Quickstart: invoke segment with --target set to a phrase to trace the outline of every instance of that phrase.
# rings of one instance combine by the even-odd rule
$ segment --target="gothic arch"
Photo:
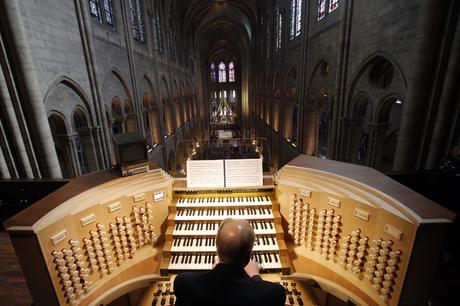
[[[142,86],[143,94],[143,99],[147,98],[148,99],[149,107],[155,107],[156,105],[156,99],[154,87],[152,82],[147,74],[144,74],[143,77],[143,83],[147,86]]]
[[[379,102],[376,107],[376,119],[375,117],[376,122],[380,123],[384,123],[388,122],[390,115],[391,110],[394,105],[395,102],[399,100],[401,102],[405,100],[404,98],[399,95],[395,93],[391,93],[386,96],[380,101]]]
[[[53,139],[56,152],[61,170],[64,178],[69,178],[74,177],[78,175],[78,170],[76,169],[75,160],[72,155],[73,151],[72,145],[69,139],[68,130],[69,132],[69,125],[64,115],[58,111],[53,110],[48,113],[48,120],[50,127],[51,132]]]
[[[53,93],[58,87],[60,85],[64,85],[73,91],[79,97],[81,104],[83,104],[86,110],[88,110],[89,121],[93,123],[93,114],[92,116],[93,110],[91,103],[90,105],[90,100],[81,86],[76,82],[69,77],[65,75],[59,77],[49,86],[47,91],[44,96],[44,101],[45,105],[48,100]],[[58,110],[60,108],[53,108]],[[68,115],[70,114],[65,114]]]
[[[399,91],[403,92],[407,87],[407,81],[405,76],[400,66],[394,58],[390,55],[383,52],[379,51],[372,54],[362,61],[362,62],[357,68],[351,79],[352,80],[350,88],[348,95],[348,99],[346,105],[346,109],[350,107],[350,103],[353,97],[358,86],[358,83],[363,80],[363,76],[367,73],[369,73],[373,65],[380,61],[384,60],[390,62],[393,68],[396,73],[393,78]],[[366,81],[369,82],[369,80]]]
[[[347,122],[349,133],[347,139],[348,139],[347,148],[346,147],[347,153],[346,161],[364,165],[368,164],[369,134],[370,124],[373,122],[374,104],[369,94],[365,91],[360,91],[353,99],[351,108],[347,118]]]
[[[124,78],[121,72],[116,68],[112,68],[111,73],[116,76],[116,77],[120,82],[124,89],[126,94],[129,101],[131,101],[133,100],[132,95],[126,80]]]
[[[376,159],[376,165],[381,171],[388,172],[392,171],[396,150],[399,140],[399,136],[401,120],[404,108],[404,100],[398,94],[389,94],[380,101],[377,106],[377,112],[376,116],[377,126],[380,126],[384,130],[380,132],[380,136],[378,145],[379,145],[379,153]]]
[[[89,127],[88,118],[89,117],[88,113],[86,109],[82,107],[77,105],[74,109],[72,113],[72,126],[74,131],[77,132],[78,129],[83,128],[87,128]]]
[[[99,166],[97,158],[97,139],[94,132],[90,125],[88,118],[88,114],[87,110],[83,107],[77,105],[72,113],[72,123],[73,129],[75,133],[73,140],[75,147],[78,164],[82,173],[92,172],[99,170]]]
[[[397,134],[393,134],[393,143],[391,151],[387,147],[389,133],[393,132],[398,133],[402,114],[402,99],[407,87],[406,79],[397,62],[390,56],[381,52],[376,52],[368,57],[359,65],[354,74],[348,95],[348,99],[345,104],[345,113],[349,114],[349,121],[344,130],[346,136],[347,142],[345,146],[348,150],[346,159],[350,161],[356,161],[350,154],[350,148],[356,147],[356,142],[351,135],[356,133],[357,126],[356,125],[360,118],[355,117],[359,101],[357,98],[362,91],[366,91],[368,101],[379,101],[371,104],[371,112],[372,116],[369,124],[368,141],[368,149],[365,164],[383,171],[391,171],[393,158],[392,154],[388,155],[387,151],[395,152],[397,141]],[[390,121],[390,113],[395,114]],[[393,125],[393,129],[389,128]]]

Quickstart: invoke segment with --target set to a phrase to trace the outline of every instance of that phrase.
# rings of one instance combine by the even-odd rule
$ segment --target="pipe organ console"
[[[173,305],[175,300],[172,284],[175,274],[185,271],[202,271],[211,269],[216,259],[215,237],[220,222],[226,218],[247,219],[254,228],[256,236],[252,257],[264,266],[262,278],[284,284],[287,294],[286,305],[321,305],[321,294],[327,292],[345,301],[360,305],[426,305],[446,226],[455,218],[454,214],[370,168],[300,155],[271,177],[264,179],[264,185],[252,188],[188,189],[183,179],[173,178],[159,168],[133,176],[121,178],[114,172],[108,171],[79,177],[4,223],[10,236],[36,305],[106,305],[123,295],[136,291],[138,305]]]

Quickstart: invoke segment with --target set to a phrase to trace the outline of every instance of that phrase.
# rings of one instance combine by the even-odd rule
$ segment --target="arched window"
[[[115,27],[112,0],[89,0],[89,4],[90,14],[96,21],[100,23],[104,23],[112,27]]]
[[[235,82],[235,70],[234,63],[232,62],[230,62],[228,68],[229,66],[229,82]]]
[[[290,38],[292,39],[294,38],[295,30],[295,16],[296,8],[295,10],[296,0],[291,0],[291,6],[290,8],[291,12],[290,29]]]
[[[144,17],[143,4],[142,0],[130,0],[129,3],[130,18],[131,26],[133,34],[133,38],[138,41],[142,43],[146,42],[145,41],[145,32]]]
[[[160,53],[163,53],[163,48],[164,50],[163,43],[163,38],[162,34],[163,32],[161,18],[160,10],[158,1],[154,1],[153,23],[154,31],[154,42],[156,51]]]
[[[89,0],[90,15],[94,18],[97,22],[102,23],[102,16],[101,11],[100,4],[99,0]]]
[[[302,19],[301,21],[302,15],[302,0],[291,0],[291,8],[290,33],[290,38],[291,40],[295,38],[300,35],[301,31]]]
[[[295,31],[295,35],[296,37],[300,35],[301,31],[302,19],[302,0],[297,0],[296,3],[296,20]]]
[[[226,78],[226,67],[225,63],[221,61],[219,64],[218,69],[219,67],[219,83],[222,83],[227,81]]]
[[[329,5],[329,12],[331,12],[337,8],[338,6],[339,0],[330,0]]]
[[[320,20],[324,18],[326,14],[326,0],[318,0],[318,20]]]
[[[279,6],[279,2],[276,7],[276,25],[275,23],[276,31],[276,35],[275,50],[277,51],[281,49],[282,37],[282,16],[280,12]]]
[[[212,62],[210,66],[211,74],[211,80],[212,82],[216,82],[217,81],[216,72],[216,68],[214,62]]]

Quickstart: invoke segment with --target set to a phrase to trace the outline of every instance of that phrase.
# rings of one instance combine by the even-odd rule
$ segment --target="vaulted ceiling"
[[[226,49],[241,56],[244,53],[248,52],[250,43],[253,38],[254,27],[256,20],[256,4],[257,0],[179,0],[175,2],[177,6],[175,11],[179,14],[178,18],[183,21],[183,27],[192,38],[196,47],[200,49],[202,55],[208,57],[219,49]]]

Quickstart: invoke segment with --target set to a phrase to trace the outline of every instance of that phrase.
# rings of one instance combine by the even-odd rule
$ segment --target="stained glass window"
[[[329,5],[329,12],[331,12],[337,8],[338,6],[339,0],[330,0]]]
[[[212,82],[216,82],[217,80],[216,74],[216,70],[215,67],[216,69],[214,62],[212,62],[210,66],[211,74],[211,80]]]
[[[229,82],[235,82],[235,70],[234,63],[232,62],[230,62],[228,66],[229,68]]]
[[[102,23],[102,18],[100,4],[99,0],[89,0],[89,4],[90,14],[97,22]]]
[[[302,19],[302,0],[291,0],[291,8],[290,33],[290,38],[291,40],[295,38],[300,35],[301,31]]]
[[[300,35],[301,31],[302,19],[302,0],[296,0],[296,24],[295,35],[296,37]]]
[[[142,0],[130,0],[129,4],[130,12],[130,17],[131,25],[133,33],[133,38],[138,41],[143,43],[144,41],[145,43],[145,27],[144,22],[143,5]]]
[[[154,42],[156,51],[160,53],[163,53],[163,38],[162,33],[163,35],[162,27],[160,11],[158,1],[154,1],[153,23],[154,29]]]
[[[225,63],[221,61],[219,64],[218,69],[219,67],[219,83],[227,82],[226,81],[226,67]]]
[[[295,28],[296,20],[295,22],[296,12],[296,0],[291,0],[291,9],[290,7],[291,12],[290,29],[290,38],[293,39],[294,37],[295,32]]]
[[[318,20],[320,20],[324,18],[326,13],[326,0],[318,0]]]
[[[281,49],[282,37],[282,16],[279,10],[279,5],[277,5],[276,10],[276,35],[275,50],[277,51]]]
[[[107,24],[113,27],[115,26],[114,20],[113,16],[114,17],[113,11],[112,0],[103,0],[105,17],[105,20]]]

